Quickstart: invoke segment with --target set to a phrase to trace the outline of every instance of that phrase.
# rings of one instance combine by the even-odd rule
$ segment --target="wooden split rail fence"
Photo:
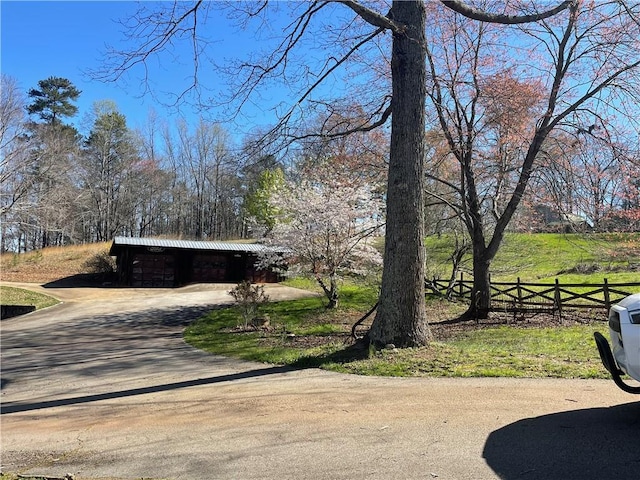
[[[611,306],[627,296],[636,293],[640,293],[640,282],[624,283],[609,283],[605,277],[603,284],[579,283],[571,283],[561,284],[557,278],[554,283],[526,283],[519,280],[515,282],[491,282],[491,311],[530,312],[549,312],[562,314],[563,309],[603,309],[608,310]],[[451,294],[453,298],[470,299],[473,281],[467,280],[461,275],[460,279],[455,281]],[[441,279],[434,279],[428,284],[428,288],[438,294],[445,295],[449,286],[449,282]]]

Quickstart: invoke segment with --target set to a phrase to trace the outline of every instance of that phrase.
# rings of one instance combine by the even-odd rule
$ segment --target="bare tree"
[[[427,17],[424,3],[419,0],[393,1],[390,11],[382,12],[353,0],[343,0],[338,2],[318,1],[292,4],[298,13],[284,33],[281,43],[270,53],[257,60],[240,64],[241,82],[233,97],[241,106],[264,82],[280,77],[291,84],[301,79],[304,84],[293,108],[286,109],[278,126],[285,130],[296,114],[302,111],[299,106],[310,99],[316,88],[359,55],[371,59],[363,52],[380,39],[387,33],[391,35],[391,94],[365,95],[369,106],[375,106],[360,129],[372,129],[386,123],[391,115],[391,145],[388,176],[386,237],[383,279],[378,311],[369,333],[369,340],[376,345],[392,343],[399,346],[423,345],[429,341],[430,335],[426,320],[424,300],[424,143],[426,95],[425,36]],[[200,1],[195,3],[178,2],[160,12],[141,12],[131,20],[131,34],[139,41],[132,51],[115,53],[116,62],[109,67],[112,80],[135,65],[145,66],[149,56],[160,52],[170,41],[184,35],[193,43],[195,79],[200,66],[199,55],[203,46],[198,29],[211,13],[212,4]],[[294,48],[308,38],[314,20],[321,19],[336,3],[347,7],[354,16],[345,19],[345,28],[326,28],[323,33],[332,32],[340,42],[332,42],[317,72],[304,67],[296,71],[290,69]],[[524,17],[480,12],[456,1],[447,1],[445,5],[478,20],[511,23],[520,23],[547,18],[567,8],[572,2],[565,2],[543,14],[533,13]],[[234,12],[246,21],[257,18],[267,10],[267,1],[256,4],[239,4]],[[319,34],[313,38],[317,42],[327,36]],[[195,80],[190,88],[197,88]]]
[[[596,231],[607,231],[612,227],[610,220],[616,217],[625,204],[625,193],[629,179],[635,178],[632,158],[637,158],[637,147],[627,140],[623,145],[615,142],[603,132],[599,134],[595,132],[587,138],[577,140],[574,136],[565,135],[552,139],[559,144],[553,149],[551,144],[541,156],[538,167],[532,178],[533,188],[528,197],[534,198],[540,209],[550,212],[555,221],[560,221],[568,228],[579,227],[581,223],[586,223]]]
[[[11,215],[15,205],[28,193],[31,184],[29,173],[30,158],[28,151],[26,133],[26,126],[27,120],[25,111],[26,100],[15,79],[2,73],[0,84],[0,198],[1,250],[5,251],[15,233],[15,224]]]
[[[609,114],[622,118],[618,102],[635,99],[639,93],[638,26],[634,20],[638,7],[614,3],[572,4],[566,14],[536,24],[520,26],[517,30],[462,23],[434,3],[434,19],[440,18],[439,29],[426,45],[430,73],[429,96],[436,113],[436,120],[448,143],[451,154],[459,164],[459,180],[453,183],[441,178],[457,194],[456,208],[465,224],[473,243],[473,266],[474,284],[469,317],[486,318],[490,304],[489,270],[507,229],[523,198],[530,179],[545,150],[551,150],[552,132],[563,131],[579,137],[592,134],[595,128],[615,130],[617,126]],[[530,53],[533,63],[522,59],[521,48]],[[491,85],[495,76],[501,77],[498,90]],[[514,36],[519,40],[514,47],[506,41]]]
[[[26,192],[28,188],[27,181],[24,175],[24,170],[29,159],[25,147],[27,130],[26,126],[27,120],[25,111],[26,105],[26,100],[15,79],[2,73],[0,88],[0,176],[1,196],[0,211],[4,216],[11,208]]]
[[[202,119],[192,132],[186,123],[182,122],[177,126],[177,135],[173,136],[167,129],[164,135],[164,149],[167,163],[171,164],[175,175],[174,190],[174,207],[177,211],[172,215],[179,228],[179,233],[192,238],[200,239],[204,238],[217,239],[238,236],[241,232],[242,221],[240,217],[241,201],[240,197],[237,160],[233,152],[229,134],[220,124],[207,122]]]
[[[167,160],[162,148],[161,138],[162,134],[162,123],[155,112],[151,110],[143,127],[137,130],[135,135],[141,159],[137,167],[134,179],[134,189],[137,193],[135,213],[130,219],[129,230],[133,236],[147,237],[171,234],[172,222],[171,213],[173,206],[173,185],[177,172]]]

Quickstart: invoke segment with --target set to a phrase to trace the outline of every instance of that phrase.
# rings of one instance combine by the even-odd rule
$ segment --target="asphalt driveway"
[[[607,381],[557,380],[372,378],[342,375],[312,369],[296,371],[267,365],[236,361],[199,352],[182,342],[182,327],[208,310],[229,302],[229,286],[211,285],[169,290],[99,289],[48,289],[66,303],[21,318],[2,320],[2,459],[2,472],[59,476],[72,472],[78,478],[265,479],[495,479],[636,479],[640,473],[640,403]],[[273,298],[290,298],[306,293],[274,284],[268,293]]]

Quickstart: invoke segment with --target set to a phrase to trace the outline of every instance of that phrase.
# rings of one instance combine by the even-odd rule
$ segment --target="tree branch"
[[[568,0],[564,1],[559,5],[551,9],[544,12],[526,15],[517,15],[519,16],[500,14],[496,14],[485,12],[469,6],[460,0],[441,0],[441,3],[450,9],[468,18],[491,23],[510,24],[518,24],[534,22],[551,17],[568,8],[574,4],[576,0]]]
[[[335,0],[336,2],[341,3],[348,7],[352,10],[365,21],[373,26],[387,30],[390,30],[394,33],[404,33],[406,29],[406,26],[394,21],[388,16],[384,16],[377,12],[366,7],[354,0]]]

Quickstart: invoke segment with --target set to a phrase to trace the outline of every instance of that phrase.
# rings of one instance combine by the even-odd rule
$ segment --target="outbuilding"
[[[260,255],[271,248],[261,244],[211,241],[194,241],[150,238],[115,237],[109,253],[116,258],[118,281],[121,285],[140,287],[175,287],[193,283],[236,283],[245,280],[255,283],[274,283],[281,279],[277,273],[268,269],[260,269],[257,264]]]

